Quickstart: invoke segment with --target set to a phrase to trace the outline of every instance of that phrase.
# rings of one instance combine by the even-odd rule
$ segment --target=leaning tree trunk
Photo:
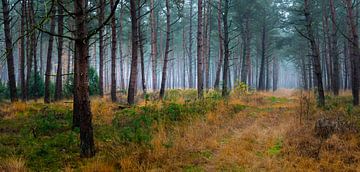
[[[165,50],[164,61],[162,73],[161,85],[160,92],[160,99],[164,99],[163,98],[165,94],[166,80],[167,75],[167,71],[168,57],[170,50],[169,51],[170,41],[170,34],[171,30],[170,25],[170,11],[169,0],[166,0],[166,37]]]
[[[46,103],[50,103],[50,84],[52,65],[52,59],[53,47],[53,43],[54,37],[51,35],[49,35],[48,49],[47,54],[46,68],[45,77],[45,83],[44,98],[44,102]],[[50,25],[50,33],[54,33],[55,31],[55,18],[56,10],[54,9],[50,9],[52,10],[50,20],[51,20]]]
[[[111,98],[112,102],[116,102],[117,98],[116,97],[116,42],[117,44],[116,35],[116,21],[115,14],[111,19],[111,38],[112,36],[111,45]],[[112,10],[114,7],[114,1],[112,0],[110,0],[110,5]]]
[[[2,0],[3,12],[4,34],[5,32],[5,42],[6,54],[8,73],[8,78],[9,82],[10,94],[11,102],[13,102],[17,101],[17,97],[16,84],[15,76],[14,61],[13,56],[12,43],[10,18],[10,14],[9,3],[8,4],[7,0]]]
[[[56,78],[55,97],[54,96],[55,101],[60,100],[62,97],[62,58],[63,52],[62,54],[63,48],[63,39],[62,37],[58,37],[58,64]],[[58,35],[63,35],[64,28],[63,15],[63,10],[61,6],[59,5],[58,6]],[[59,0],[58,3],[60,4],[61,2],[61,0]]]
[[[131,50],[132,56],[131,63],[131,67],[129,84],[128,91],[128,104],[133,105],[135,102],[135,93],[137,78],[138,70],[137,72],[138,54],[138,23],[137,10],[137,0],[130,0],[130,7],[131,27],[131,45],[132,43]]]
[[[93,157],[95,154],[95,148],[93,136],[92,117],[90,105],[89,92],[89,85],[88,70],[89,66],[88,51],[88,39],[87,28],[86,24],[87,18],[86,0],[78,0],[74,5],[76,31],[75,45],[77,62],[78,62],[78,70],[74,72],[78,72],[78,81],[75,87],[75,92],[78,92],[78,111],[80,119],[80,145],[81,151],[80,153],[81,157]]]
[[[308,38],[311,48],[312,52],[314,72],[316,76],[318,93],[318,106],[324,106],[325,104],[325,100],[324,89],[323,84],[321,67],[320,56],[319,48],[315,40],[315,37],[313,31],[312,24],[312,20],[309,8],[309,4],[308,0],[304,0],[304,13],[305,17],[307,34]]]

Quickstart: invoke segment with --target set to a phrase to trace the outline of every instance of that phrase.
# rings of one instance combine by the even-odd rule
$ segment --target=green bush
[[[96,70],[92,67],[90,67],[88,72],[89,80],[89,92],[90,96],[97,95],[99,95],[100,91],[99,84],[99,77],[97,74]],[[74,83],[74,76],[72,75],[70,75],[66,81],[63,90],[64,88],[64,96],[66,97],[70,97],[73,95]]]
[[[7,85],[7,84],[0,82],[0,101],[5,99],[9,99],[9,89]]]

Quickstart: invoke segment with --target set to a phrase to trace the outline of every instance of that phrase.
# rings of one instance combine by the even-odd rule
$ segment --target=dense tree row
[[[278,86],[289,87],[302,87],[306,89],[316,88],[319,106],[325,106],[325,91],[330,91],[337,96],[341,89],[352,89],[355,105],[359,105],[359,69],[358,10],[353,0],[207,0],[84,0],[71,1],[67,0],[46,1],[24,0],[2,0],[2,12],[4,47],[3,58],[7,61],[0,68],[1,80],[7,83],[11,101],[17,102],[19,94],[22,101],[44,97],[45,104],[61,100],[65,97],[73,97],[73,127],[80,127],[81,153],[82,157],[92,157],[95,153],[92,126],[92,116],[90,108],[90,94],[96,92],[102,97],[109,93],[113,102],[119,101],[119,93],[127,93],[127,104],[134,105],[140,89],[145,96],[149,90],[159,94],[159,100],[164,98],[166,89],[183,88],[197,88],[199,100],[203,98],[204,92],[210,89],[221,90],[224,97],[240,82],[247,84],[252,88],[262,91],[277,90]],[[290,70],[298,69],[298,74],[290,77]]]

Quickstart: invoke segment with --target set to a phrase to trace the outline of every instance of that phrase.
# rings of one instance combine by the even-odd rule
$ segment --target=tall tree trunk
[[[223,1],[219,0],[218,5],[218,11],[217,22],[218,26],[219,44],[219,59],[216,70],[215,82],[214,87],[215,89],[219,89],[220,80],[221,68],[223,64],[223,56],[224,52],[223,47],[223,38],[221,26],[222,8],[222,2]]]
[[[120,70],[120,89],[123,90],[125,89],[124,70],[124,58],[122,46],[122,39],[123,27],[122,22],[124,13],[124,9],[123,5],[121,5],[119,21],[119,54],[120,58],[119,62]]]
[[[278,58],[275,57],[273,60],[273,90],[274,92],[277,91],[278,87],[279,71],[279,65]]]
[[[137,6],[138,0],[130,0],[131,29],[131,40],[132,46],[131,51],[132,55],[131,64],[131,68],[129,84],[128,91],[128,103],[131,105],[135,103],[135,93],[138,71],[137,72],[138,56],[138,40],[139,42],[138,35],[138,27]]]
[[[223,38],[224,44],[224,56],[223,79],[223,83],[222,96],[227,96],[228,94],[228,84],[229,66],[229,55],[230,57],[229,47],[230,39],[229,41],[228,20],[229,1],[230,0],[225,0],[224,4],[223,15],[223,20],[224,36],[224,40]]]
[[[28,100],[29,99],[30,81],[31,74],[32,70],[32,60],[33,60],[30,53],[31,46],[30,44],[31,36],[30,29],[31,31],[30,15],[30,11],[28,1],[25,1],[26,5],[25,14],[26,12],[25,22],[26,20],[26,51],[26,75],[25,88],[25,92],[26,100]]]
[[[251,82],[248,83],[247,80],[248,74],[250,73],[251,63],[250,59],[251,51],[250,47],[251,41],[250,21],[250,14],[247,13],[245,16],[245,23],[244,40],[244,47],[245,55],[243,61],[241,75],[241,82],[245,83],[246,84],[251,84]]]
[[[203,76],[203,34],[202,36],[203,29],[202,31],[203,24],[202,19],[203,21],[202,15],[203,11],[202,13],[203,8],[202,3],[203,0],[198,0],[198,23],[197,42],[197,82],[198,98],[201,99],[203,98],[203,81],[204,83]]]
[[[155,12],[154,0],[150,0],[150,4],[151,12],[150,10],[151,34],[151,51],[152,69],[152,89],[155,90],[157,89],[157,75],[156,71],[157,67],[157,26]]]
[[[102,27],[99,31],[99,86],[100,96],[103,97],[104,93],[104,37],[104,33],[103,35],[104,30]],[[100,24],[103,23],[104,19],[105,8],[105,4],[104,0],[99,0],[99,6],[100,4],[98,20]]]
[[[358,67],[360,54],[359,45],[359,41],[357,28],[355,18],[353,12],[353,7],[352,0],[345,0],[346,9],[347,11],[349,38],[350,38],[349,42],[350,50],[351,72],[351,81],[352,87],[353,103],[355,106],[359,105],[359,74]]]
[[[117,98],[116,97],[116,48],[117,44],[116,31],[116,19],[114,14],[111,19],[111,39],[112,37],[111,44],[111,98],[112,102],[116,102]],[[110,0],[110,5],[112,10],[114,7],[114,0]]]
[[[138,26],[139,42],[140,57],[141,69],[141,78],[142,88],[145,95],[147,91],[145,90],[147,89],[146,86],[145,69],[144,62],[144,47],[143,49],[144,44],[143,39],[144,39],[143,34],[141,28],[141,8],[139,5],[138,14],[138,22],[139,22]]]
[[[194,88],[193,67],[193,56],[192,52],[193,36],[192,29],[193,23],[193,0],[190,0],[190,6],[189,23],[189,53],[188,51],[189,57],[189,86],[190,88]]]
[[[323,84],[321,67],[320,63],[320,54],[318,46],[315,40],[315,37],[313,31],[312,24],[312,20],[309,8],[309,4],[308,0],[304,0],[304,13],[305,17],[307,34],[309,42],[311,47],[313,60],[314,72],[316,76],[318,93],[318,106],[324,106],[325,104],[325,98]]]
[[[12,44],[10,16],[10,12],[9,3],[8,4],[7,0],[2,0],[3,12],[3,20],[4,26],[5,40],[6,56],[7,62],[8,76],[10,92],[10,96],[11,102],[16,102],[17,100],[16,82],[15,75],[14,62]]]
[[[264,16],[262,30],[261,47],[261,57],[260,66],[259,79],[258,90],[263,91],[265,90],[265,70],[266,48],[266,29],[265,22],[265,18]]]
[[[332,23],[331,44],[331,53],[333,64],[332,88],[334,95],[338,95],[339,94],[340,84],[340,69],[339,71],[340,66],[338,54],[337,35],[336,16],[336,12],[334,4],[334,0],[330,0],[331,18]]]
[[[33,58],[34,68],[34,83],[33,88],[31,88],[34,93],[34,94],[35,101],[38,97],[39,99],[39,94],[38,81],[39,83],[38,74],[38,69],[37,64],[38,66],[37,59],[37,48],[36,50],[37,44],[37,35],[35,31],[33,31],[30,37],[31,38],[30,45],[30,58]],[[29,16],[31,25],[34,29],[35,24],[36,26],[35,18],[35,14],[33,6],[33,0],[29,0],[29,11],[30,9]]]
[[[53,47],[53,43],[54,37],[51,35],[49,35],[48,49],[47,54],[46,68],[45,77],[45,85],[44,98],[44,102],[46,103],[50,103],[50,85],[52,66],[52,59]],[[51,20],[50,25],[50,32],[53,33],[55,32],[55,19],[56,9],[53,8],[51,13],[50,20]]]
[[[58,53],[58,64],[56,78],[55,97],[54,96],[55,101],[60,100],[62,97],[62,64],[63,46],[63,39],[62,37],[58,37],[58,45],[57,49]],[[64,28],[63,15],[63,10],[61,6],[59,5],[58,6],[58,35],[63,35]],[[59,0],[58,3],[60,4],[61,2],[61,0]]]
[[[87,10],[86,8],[87,4],[87,0],[78,0],[74,5],[75,18],[76,32],[76,38],[75,43],[76,51],[77,55],[76,56],[78,63],[78,70],[74,72],[78,72],[78,81],[76,86],[75,84],[75,91],[78,92],[78,111],[80,118],[80,145],[81,151],[80,153],[81,157],[93,157],[95,154],[95,148],[93,136],[92,117],[90,105],[89,92],[89,85],[88,70],[89,66],[88,51],[88,41],[87,26],[86,28],[87,20]]]
[[[162,73],[161,85],[160,92],[160,99],[164,99],[163,98],[165,94],[166,81],[167,73],[168,57],[170,50],[169,51],[170,45],[170,34],[171,30],[170,25],[171,27],[170,20],[170,7],[169,0],[166,0],[166,39],[165,48],[164,61]]]
[[[26,0],[22,0],[21,4],[22,4],[21,10],[22,10],[21,18],[21,22],[20,37],[21,35],[20,44],[20,53],[19,51],[20,59],[20,72],[21,90],[21,95],[22,101],[26,101],[26,96],[25,85],[26,87],[25,78],[25,30],[26,20],[25,22],[26,14]]]

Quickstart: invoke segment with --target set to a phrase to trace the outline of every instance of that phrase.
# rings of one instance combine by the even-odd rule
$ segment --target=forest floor
[[[164,102],[139,100],[139,105],[123,109],[120,104],[112,103],[107,99],[93,98],[91,103],[93,116],[94,132],[97,154],[94,158],[86,159],[79,159],[79,130],[71,130],[72,112],[71,104],[67,102],[47,105],[40,102],[18,103],[10,104],[5,102],[0,104],[0,171],[189,171],[343,171],[356,171],[360,169],[360,136],[358,132],[360,108],[351,106],[351,97],[349,93],[343,93],[338,97],[326,96],[327,106],[323,108],[317,108],[314,97],[311,93],[292,90],[282,90],[272,93],[233,93],[227,100],[222,99],[218,92],[212,91],[206,94],[205,101],[195,101],[196,90],[168,90]],[[318,119],[326,119],[337,124],[337,129],[331,132],[330,137],[322,138],[317,136],[314,130],[315,124]]]

